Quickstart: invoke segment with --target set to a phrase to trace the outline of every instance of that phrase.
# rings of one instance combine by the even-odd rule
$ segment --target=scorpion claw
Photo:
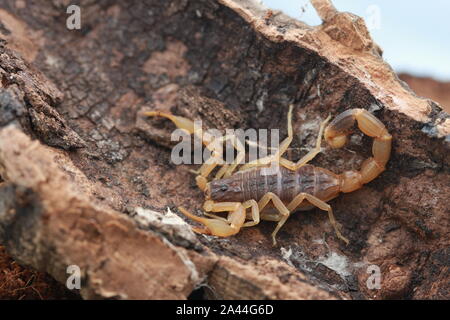
[[[192,230],[196,233],[200,234],[211,235],[211,233],[208,228],[204,227],[192,227]]]
[[[227,237],[236,234],[241,228],[222,220],[206,218],[197,216],[192,214],[180,206],[178,209],[186,216],[195,221],[200,223],[205,227],[193,227],[194,232],[203,234],[212,235],[223,237]]]

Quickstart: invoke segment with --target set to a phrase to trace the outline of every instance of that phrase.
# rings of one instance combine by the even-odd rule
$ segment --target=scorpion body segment
[[[296,170],[292,171],[282,166],[260,167],[238,172],[228,178],[218,180],[214,180],[208,183],[205,193],[206,199],[218,202],[229,201],[242,202],[253,199],[260,200],[265,194],[270,192],[276,195],[285,203],[292,201],[299,193],[307,193],[324,200],[329,200],[337,196],[340,190],[340,177],[328,170],[310,165],[304,165]]]
[[[288,137],[280,143],[280,147],[274,155],[258,159],[241,166],[238,172],[233,173],[242,159],[243,146],[233,143],[238,152],[239,158],[231,165],[224,165],[218,172],[213,180],[208,182],[207,177],[220,163],[217,158],[219,154],[213,153],[212,161],[206,163],[198,170],[196,179],[198,187],[204,191],[206,200],[203,207],[207,218],[194,215],[183,208],[179,208],[180,212],[203,225],[192,229],[196,232],[224,237],[230,236],[239,232],[241,228],[253,226],[264,220],[278,222],[272,236],[273,243],[276,244],[275,236],[291,214],[299,209],[307,210],[313,206],[326,211],[337,236],[345,242],[349,242],[340,232],[331,207],[326,202],[336,197],[341,192],[347,193],[358,189],[375,178],[383,172],[390,156],[392,137],[381,121],[364,109],[350,109],[340,114],[327,126],[329,118],[321,124],[316,145],[312,150],[298,161],[294,162],[282,157],[293,139],[292,118],[292,104],[288,113]],[[331,148],[340,148],[344,146],[355,122],[363,133],[373,138],[372,156],[364,161],[360,170],[352,170],[337,174],[323,168],[313,166],[308,164],[321,150],[322,134]],[[172,121],[176,126],[200,137],[207,148],[215,138],[195,130],[191,120],[163,112],[153,111],[145,114],[149,116],[162,116]],[[226,218],[208,212],[229,212]],[[275,209],[275,213],[265,210],[270,201]],[[228,139],[234,140],[232,136],[227,136],[217,141],[224,142]]]
[[[383,123],[370,113],[363,109],[350,109],[337,116],[328,126],[325,130],[324,137],[328,144],[334,148],[340,148],[344,146],[351,129],[356,121],[360,130],[365,134],[375,139],[372,148],[373,156],[364,161],[360,171],[347,171],[340,175],[342,192],[351,192],[360,188],[367,183],[374,179],[385,170],[385,166],[389,159],[391,150],[392,137],[388,132]]]

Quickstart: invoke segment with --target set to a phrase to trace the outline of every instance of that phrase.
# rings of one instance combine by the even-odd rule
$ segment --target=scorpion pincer
[[[198,233],[226,237],[237,234],[242,227],[256,226],[261,220],[278,222],[272,234],[273,244],[276,245],[276,235],[291,214],[297,210],[308,210],[315,207],[328,212],[328,216],[338,238],[349,244],[348,239],[341,234],[331,207],[327,202],[342,193],[355,191],[374,179],[383,172],[390,156],[392,138],[383,123],[365,109],[350,109],[340,114],[327,126],[329,117],[321,124],[315,147],[297,162],[292,162],[283,156],[293,139],[292,118],[292,104],[288,113],[288,137],[282,141],[276,153],[241,166],[237,172],[233,173],[242,159],[243,147],[237,143],[235,137],[227,136],[221,139],[221,143],[229,139],[239,153],[232,165],[224,164],[217,173],[212,181],[207,180],[214,168],[222,164],[218,161],[221,156],[212,150],[213,157],[198,170],[197,185],[204,191],[206,200],[203,207],[209,218],[197,216],[180,207],[179,209],[183,214],[202,225],[192,229]],[[372,156],[364,161],[359,171],[353,170],[337,174],[326,169],[307,164],[321,151],[322,135],[332,148],[340,148],[344,146],[355,122],[363,133],[373,138]],[[170,119],[176,126],[200,137],[207,148],[215,138],[203,132],[195,132],[193,122],[189,119],[158,111],[144,113],[148,116],[160,116]],[[228,212],[227,218],[209,213]],[[273,207],[277,210],[264,210]]]

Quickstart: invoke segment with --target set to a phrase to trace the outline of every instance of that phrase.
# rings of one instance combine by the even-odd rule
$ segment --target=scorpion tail
[[[340,148],[344,146],[347,141],[347,137],[356,121],[360,130],[365,134],[374,138],[372,150],[373,156],[364,161],[360,171],[346,171],[340,175],[341,183],[341,192],[351,192],[360,188],[364,184],[368,183],[374,179],[385,170],[385,166],[390,157],[392,136],[391,136],[382,122],[366,110],[362,109],[350,109],[338,115],[327,127],[324,134],[325,139],[330,146],[334,148]]]

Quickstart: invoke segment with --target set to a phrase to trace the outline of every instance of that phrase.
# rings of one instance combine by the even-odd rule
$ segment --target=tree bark
[[[314,28],[251,0],[101,1],[80,0],[82,29],[69,31],[65,26],[67,1],[53,0],[41,4],[0,0],[0,127],[0,170],[3,181],[0,187],[0,242],[18,262],[46,272],[62,283],[68,279],[67,266],[78,265],[82,276],[81,294],[84,298],[157,299],[186,299],[195,289],[205,298],[238,299],[448,299],[449,264],[450,258],[448,200],[450,117],[434,101],[416,96],[383,60],[381,49],[372,41],[362,18],[336,11],[328,0],[312,1],[324,23]],[[170,134],[174,127],[165,120],[144,119],[140,112],[151,109],[166,110],[204,122],[207,128],[279,128],[284,136],[288,104],[294,104],[294,142],[288,156],[294,160],[301,156],[300,148],[313,147],[321,120],[350,108],[366,108],[375,114],[393,135],[393,151],[385,172],[363,188],[330,201],[343,232],[351,240],[348,246],[337,240],[325,214],[319,210],[293,214],[279,234],[279,247],[272,247],[270,235],[275,224],[265,222],[225,239],[195,235],[176,207],[183,206],[195,212],[204,199],[187,165],[175,166],[170,162]],[[312,163],[338,173],[350,169],[358,169],[371,150],[371,140],[356,133],[345,150],[325,149]],[[371,265],[381,268],[381,288],[371,289],[367,285]]]

